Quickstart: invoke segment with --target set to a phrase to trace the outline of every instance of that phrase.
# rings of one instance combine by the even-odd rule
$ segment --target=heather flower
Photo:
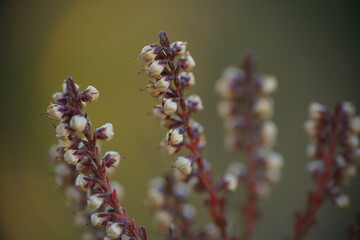
[[[248,53],[245,56],[241,67],[231,67],[227,68],[215,86],[215,90],[222,98],[218,105],[218,112],[220,117],[224,119],[224,126],[226,133],[224,142],[227,149],[241,151],[246,154],[246,160],[245,164],[238,162],[232,163],[223,177],[223,181],[219,186],[230,191],[236,191],[238,183],[244,185],[247,196],[247,199],[243,206],[242,215],[244,222],[242,239],[247,239],[251,238],[255,230],[259,216],[259,212],[258,201],[262,198],[268,196],[270,189],[270,184],[277,183],[281,175],[281,171],[284,161],[280,154],[274,152],[271,148],[275,145],[277,136],[277,127],[270,119],[273,115],[274,103],[270,95],[276,90],[278,84],[276,78],[272,76],[255,75],[256,62],[253,53]]]
[[[120,153],[113,151],[107,152],[103,158],[100,158],[98,140],[110,141],[114,135],[113,125],[108,123],[96,129],[94,133],[90,132],[91,124],[86,113],[83,112],[84,103],[89,102],[93,103],[97,102],[100,94],[95,87],[90,86],[82,92],[79,92],[79,86],[75,84],[74,80],[69,77],[63,85],[63,94],[56,94],[57,104],[51,104],[48,108],[47,112],[49,117],[61,121],[56,128],[56,136],[59,142],[56,152],[53,156],[56,160],[56,180],[61,187],[65,190],[69,204],[68,205],[74,213],[74,221],[78,225],[88,229],[87,238],[96,237],[106,233],[109,238],[114,239],[119,238],[124,230],[126,235],[135,240],[147,240],[146,232],[144,227],[137,228],[134,221],[129,219],[125,209],[121,207],[119,201],[124,195],[121,185],[109,182],[108,174],[113,167],[118,167],[121,159]],[[98,230],[88,228],[89,224],[100,229]],[[83,134],[83,138],[77,136],[81,133]],[[107,225],[106,230],[102,229]]]
[[[202,110],[204,107],[200,97],[196,95],[191,95],[185,98],[185,90],[195,84],[195,78],[192,72],[196,65],[194,59],[187,50],[187,46],[185,42],[178,41],[171,43],[166,33],[162,31],[159,36],[160,40],[160,45],[152,45],[155,60],[147,63],[147,59],[143,59],[147,64],[144,71],[149,77],[153,79],[147,87],[147,91],[149,95],[161,100],[161,105],[157,104],[153,109],[154,117],[160,121],[160,125],[167,129],[165,139],[161,141],[161,148],[169,154],[176,153],[185,147],[191,152],[191,156],[177,158],[174,165],[176,178],[174,181],[185,181],[187,186],[191,186],[197,191],[207,191],[209,195],[209,199],[207,199],[209,212],[220,231],[223,239],[227,238],[227,222],[224,211],[225,207],[225,200],[218,193],[211,176],[211,169],[201,154],[206,144],[203,126],[192,119],[192,113]],[[156,208],[155,215],[155,220],[156,224],[160,230],[168,231],[171,225],[170,234],[170,238],[178,239],[174,236],[192,237],[196,240],[196,236],[203,237],[200,233],[189,229],[189,224],[187,219],[191,214],[187,216],[180,216],[180,222],[174,222],[178,217],[174,213],[180,211],[179,206],[163,206],[162,198],[181,199],[186,199],[189,194],[181,185],[176,184],[167,177],[168,182],[170,189],[154,190],[149,191],[148,199],[150,207]],[[159,88],[160,82],[164,87]]]
[[[359,117],[355,116],[355,107],[350,102],[338,102],[335,106],[332,112],[326,107],[318,103],[312,103],[309,107],[309,119],[305,125],[305,131],[309,137],[309,142],[307,154],[311,160],[307,165],[308,170],[315,181],[316,187],[308,193],[305,208],[297,211],[295,216],[294,231],[292,239],[297,240],[305,238],[310,229],[315,225],[317,213],[326,200],[329,200],[339,208],[343,210],[347,209],[350,204],[350,200],[348,196],[341,192],[341,187],[356,175],[357,152],[359,148],[357,132],[353,128],[351,122]]]

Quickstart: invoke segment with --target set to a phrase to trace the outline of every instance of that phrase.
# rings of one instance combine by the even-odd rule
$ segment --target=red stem
[[[182,112],[180,114],[188,136],[190,141],[190,147],[189,149],[196,158],[196,164],[197,162],[199,172],[197,176],[199,180],[205,187],[209,194],[211,205],[209,208],[209,212],[213,220],[219,228],[221,235],[221,240],[227,240],[227,233],[226,229],[227,227],[227,223],[221,203],[221,201],[216,191],[211,179],[211,172],[206,170],[204,165],[203,158],[199,151],[198,142],[193,136],[192,129],[189,123],[189,115],[186,107],[185,100],[183,96],[183,90],[179,84],[178,77],[175,71],[173,64],[169,64],[172,74],[175,78],[176,93],[177,93]]]

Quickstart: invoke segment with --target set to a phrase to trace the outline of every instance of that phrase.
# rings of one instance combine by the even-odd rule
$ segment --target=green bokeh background
[[[259,72],[276,74],[281,85],[274,97],[276,104],[275,120],[280,132],[277,150],[283,154],[286,160],[282,181],[273,190],[269,199],[262,204],[264,211],[255,239],[281,239],[291,232],[293,210],[303,206],[305,193],[313,185],[304,167],[307,161],[304,153],[307,140],[302,127],[307,117],[307,105],[314,100],[330,105],[338,98],[351,100],[360,108],[359,84],[360,36],[358,1],[311,1],[185,0],[181,1],[167,0],[150,1],[144,0],[68,0],[56,1],[34,0],[1,1],[1,35],[0,42],[1,62],[2,112],[0,120],[1,131],[0,194],[0,238],[8,240],[27,239],[79,239],[82,232],[73,227],[71,214],[65,208],[63,195],[54,184],[51,164],[47,157],[48,147],[56,141],[51,121],[45,117],[39,117],[38,113],[45,111],[52,93],[59,90],[63,79],[69,75],[73,76],[82,88],[93,84],[103,93],[99,102],[86,108],[95,127],[110,121],[114,124],[116,136],[112,142],[103,145],[103,150],[117,150],[127,157],[113,178],[121,182],[126,189],[125,205],[129,213],[139,223],[152,228],[151,215],[143,204],[149,179],[162,174],[173,163],[173,158],[158,151],[158,143],[165,133],[148,113],[156,102],[139,89],[145,88],[147,78],[136,73],[144,64],[134,59],[143,46],[157,41],[157,33],[165,29],[173,40],[186,40],[198,67],[194,70],[198,84],[191,90],[201,95],[206,109],[195,116],[206,128],[208,146],[204,156],[213,164],[215,176],[219,176],[230,161],[242,158],[237,154],[229,154],[223,148],[223,136],[222,123],[217,116],[216,107],[218,99],[213,90],[214,83],[227,65],[237,64],[245,50],[250,47],[254,49],[260,62]],[[344,227],[353,220],[356,212],[360,210],[360,182],[358,177],[345,191],[352,197],[352,209],[344,213],[327,203],[319,213],[320,220],[307,239],[345,239]],[[240,211],[234,204],[232,213]],[[149,239],[160,239],[155,233]],[[240,194],[229,197],[242,199]]]

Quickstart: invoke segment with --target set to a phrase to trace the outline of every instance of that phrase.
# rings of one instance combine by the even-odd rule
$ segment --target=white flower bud
[[[262,119],[266,119],[270,118],[273,114],[273,101],[271,98],[267,97],[260,97],[255,103],[253,107],[253,111]]]
[[[189,72],[194,69],[196,65],[194,60],[192,56],[191,56],[189,52],[186,53],[186,56],[182,57],[182,59],[184,59],[183,69],[188,72]]]
[[[175,153],[178,149],[178,148],[167,143],[169,142],[165,139],[162,139],[160,143],[160,146],[161,150],[162,150],[168,154],[171,155]]]
[[[120,153],[115,151],[109,151],[105,153],[105,156],[111,159],[114,159],[115,161],[112,165],[112,166],[117,167],[118,167],[120,163],[121,157]]]
[[[63,140],[59,139],[58,142],[58,146],[64,148],[65,150],[69,149],[72,143],[72,141],[68,139],[67,140]]]
[[[174,187],[173,192],[175,196],[180,198],[185,199],[189,198],[191,194],[191,189],[189,184],[181,182],[177,182]]]
[[[230,191],[235,191],[237,188],[238,184],[238,180],[237,176],[234,175],[230,173],[226,173],[223,178],[226,183],[226,189]]]
[[[155,97],[159,96],[162,92],[157,89],[154,85],[155,84],[149,84],[147,87],[146,91],[147,91],[150,96]]]
[[[269,171],[280,171],[284,164],[284,162],[283,158],[280,153],[274,152],[272,152],[265,158],[266,162],[266,166]]]
[[[201,98],[197,95],[193,94],[186,98],[185,103],[186,101],[186,105],[195,111],[199,111],[204,109],[203,104]]]
[[[275,144],[277,135],[277,128],[274,122],[270,121],[266,121],[261,128],[261,137],[263,141],[264,144],[272,146]]]
[[[139,56],[141,60],[145,61],[146,62],[150,62],[154,61],[154,60],[156,56],[156,54],[154,54],[154,47],[150,46],[145,46],[142,50]]]
[[[175,162],[175,166],[181,173],[185,175],[189,175],[191,172],[192,168],[191,164],[192,166],[191,160],[188,159],[190,158],[179,156],[181,157],[177,157]]]
[[[118,223],[109,222],[106,229],[107,236],[112,239],[116,239],[119,238],[122,233],[123,229],[123,227]]]
[[[99,196],[99,194],[92,194],[94,195],[90,195],[87,200],[87,204],[89,208],[95,210],[100,208],[104,202],[104,198]]]
[[[55,92],[52,96],[53,99],[55,103],[58,103],[58,99],[63,97],[63,93],[61,92]]]
[[[256,186],[256,193],[257,193],[259,197],[264,198],[268,197],[270,193],[270,184],[266,181],[260,181],[262,182],[258,182]]]
[[[91,225],[94,227],[100,228],[104,222],[105,220],[105,218],[100,216],[100,214],[104,214],[102,213],[93,213],[91,216]]]
[[[360,131],[360,116],[356,116],[350,119],[350,129],[355,133],[359,133]]]
[[[83,159],[79,161],[76,165],[76,171],[77,171],[84,174],[90,174],[92,171],[90,167],[92,164],[92,162],[89,166],[87,163],[87,159],[83,157]]]
[[[175,41],[177,42],[172,43],[170,47],[178,53],[176,54],[182,56],[186,54],[186,47],[187,43],[185,42],[179,41]]]
[[[359,138],[356,134],[352,134],[348,136],[347,142],[349,145],[351,149],[355,149],[359,147]]]
[[[106,123],[106,124],[98,128],[97,131],[101,129],[102,129],[103,133],[106,137],[107,138],[103,140],[107,142],[109,141],[114,137],[114,133],[113,126],[111,123]]]
[[[326,110],[326,108],[322,105],[318,103],[314,102],[310,104],[309,109],[309,114],[311,119],[316,121],[320,119],[322,116],[322,112],[323,114]]]
[[[156,61],[149,62],[146,67],[146,72],[149,77],[161,78],[161,74],[165,67],[165,66],[160,60],[156,60]]]
[[[69,164],[72,165],[76,165],[77,163],[80,159],[79,155],[77,153],[76,155],[76,150],[69,150],[65,152],[64,157],[64,161]]]
[[[81,115],[75,115],[71,118],[70,123],[70,127],[75,130],[80,132],[84,131],[84,130],[86,126],[88,121],[86,117]]]
[[[82,174],[79,174],[76,179],[75,181],[75,185],[79,188],[84,191],[88,190],[87,189],[86,184],[87,186],[87,181],[84,179],[86,176]]]
[[[180,129],[178,128],[173,128],[168,131],[166,135],[166,141],[171,144],[175,145],[179,144],[183,142],[183,138],[184,138],[182,133],[180,133]]]
[[[156,119],[160,121],[165,119],[166,117],[167,116],[163,113],[162,109],[162,105],[155,105],[153,109],[153,114]]]
[[[168,232],[170,225],[173,221],[173,219],[172,215],[168,212],[164,210],[160,210],[155,213],[154,221],[157,228],[158,229],[164,232]]]
[[[70,176],[72,172],[68,165],[64,163],[60,162],[61,163],[56,164],[55,169],[55,174],[59,176],[65,177]]]
[[[60,120],[63,116],[64,114],[60,111],[61,107],[61,105],[55,104],[50,104],[47,109],[47,113],[50,119],[51,118],[55,120]]]
[[[83,202],[83,192],[79,191],[80,190],[72,186],[71,186],[65,189],[65,191],[66,197],[68,201],[69,206],[80,205],[82,206]]]
[[[214,89],[217,94],[222,97],[228,99],[226,98],[230,98],[231,94],[231,88],[230,90],[229,85],[228,81],[227,81],[223,79],[219,79],[215,84]]]
[[[243,69],[237,68],[239,67],[235,67],[229,66],[231,67],[227,67],[224,71],[222,75],[222,79],[225,80],[232,80],[236,78],[238,78],[244,74],[242,70]]]
[[[230,163],[227,169],[227,172],[236,176],[243,176],[246,172],[246,168],[244,164],[241,162],[238,161]]]
[[[229,101],[223,100],[218,103],[217,108],[219,116],[224,119],[228,119],[231,118],[234,111],[234,106]]]
[[[267,77],[266,75],[261,83],[261,92],[265,94],[272,94],[277,88],[278,84],[277,80],[274,76],[268,75]]]
[[[87,100],[92,103],[93,103],[97,102],[100,96],[100,92],[94,87],[93,86],[89,86],[85,89],[88,90],[87,95],[88,93],[91,98],[90,100]]]
[[[66,79],[62,85],[62,87],[63,93],[67,94],[68,92],[66,81]],[[76,89],[78,90],[79,89],[79,85],[77,84],[75,84]]]
[[[184,84],[185,82],[185,86],[190,87],[195,85],[195,78],[193,73],[191,72],[183,72],[179,74],[179,78]]]
[[[163,188],[164,186],[165,188],[166,183],[164,179],[165,178],[160,177],[156,177],[152,179],[151,179],[148,185],[149,187],[149,188],[153,189],[157,189],[158,190]]]
[[[349,102],[344,102],[343,105],[343,110],[350,116],[351,116],[355,115],[356,111],[356,109],[353,103]]]
[[[169,99],[163,98],[162,103],[163,110],[165,114],[169,115],[173,115],[172,114],[176,113],[177,109],[177,104],[173,99]]]
[[[67,140],[69,135],[70,135],[70,132],[67,128],[66,130],[67,125],[63,123],[59,123],[61,124],[57,125],[56,130],[56,137],[59,139],[63,140]]]
[[[345,210],[349,208],[350,204],[350,200],[348,196],[346,195],[340,195],[335,198],[335,203],[341,210]]]
[[[82,228],[86,227],[88,224],[88,218],[87,214],[83,213],[78,213],[74,214],[74,221],[76,226]]]
[[[205,232],[207,238],[205,239],[214,240],[220,239],[220,231],[219,231],[217,226],[215,224],[211,223],[207,224],[206,224],[204,228],[204,232]]]
[[[279,182],[279,181],[281,177],[281,173],[282,172],[278,171],[270,170],[272,171],[267,171],[265,174],[267,179],[272,183],[274,184]]]
[[[350,178],[355,178],[355,177],[357,174],[357,170],[356,166],[352,165],[350,165],[346,167],[344,173],[345,177]]]
[[[194,206],[190,204],[183,204],[180,209],[182,216],[188,220],[194,220],[196,216],[196,210]]]
[[[306,156],[310,159],[315,159],[316,155],[316,146],[315,144],[311,142],[312,143],[309,143],[306,149]]]
[[[305,131],[309,136],[314,137],[316,133],[316,122],[312,120],[309,120],[304,123],[304,127]]]
[[[324,167],[324,163],[320,160],[312,160],[314,161],[310,161],[307,165],[307,170],[312,174],[319,173],[323,171]]]
[[[170,81],[168,81],[164,78],[160,78],[162,79],[156,81],[154,84],[154,85],[156,89],[157,90],[161,92],[165,92],[169,87],[170,85]]]
[[[155,209],[157,209],[163,207],[165,203],[165,197],[163,193],[157,189],[150,188],[152,189],[149,189],[147,198],[147,202],[150,208]]]

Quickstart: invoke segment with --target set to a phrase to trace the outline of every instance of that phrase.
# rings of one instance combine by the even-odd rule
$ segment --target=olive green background
[[[219,100],[213,90],[214,83],[226,66],[239,63],[240,58],[247,48],[253,48],[259,60],[259,73],[274,73],[279,79],[280,87],[274,98],[276,105],[275,119],[280,132],[277,150],[283,154],[286,161],[282,181],[274,187],[270,198],[262,203],[263,215],[255,239],[281,239],[291,233],[293,210],[303,206],[305,193],[313,184],[305,170],[306,158],[304,153],[307,139],[303,131],[303,123],[307,117],[307,105],[315,100],[328,105],[332,104],[338,99],[347,99],[354,102],[360,109],[359,80],[360,47],[359,6],[355,1],[313,1],[185,0],[152,0],[65,0],[59,1],[15,0],[1,2],[1,36],[0,40],[1,70],[1,103],[0,222],[0,238],[9,240],[26,239],[79,239],[82,232],[73,227],[71,215],[64,206],[64,196],[54,183],[51,164],[47,157],[48,147],[56,142],[52,121],[37,114],[45,111],[53,92],[58,91],[63,79],[69,75],[73,76],[80,86],[93,85],[103,93],[98,104],[89,104],[86,109],[95,127],[108,122],[113,122],[116,133],[114,140],[103,145],[103,150],[116,150],[127,156],[113,178],[121,182],[126,189],[124,205],[138,224],[146,224],[151,234],[150,239],[162,239],[152,231],[151,215],[143,204],[149,179],[162,174],[173,162],[173,158],[158,151],[158,144],[165,132],[149,114],[156,101],[140,90],[145,88],[148,78],[136,73],[144,64],[134,59],[145,45],[156,42],[158,33],[162,29],[168,31],[171,39],[188,41],[188,46],[197,64],[195,71],[197,85],[190,91],[200,94],[206,109],[195,116],[206,128],[208,146],[204,156],[213,164],[215,176],[219,176],[231,160],[240,159],[241,155],[228,153],[222,148],[223,133],[221,120],[217,117],[216,104]],[[348,223],[353,221],[356,212],[360,210],[360,181],[357,177],[345,191],[350,194],[353,204],[351,210],[344,213],[327,203],[319,213],[320,220],[307,239],[346,239],[343,230]],[[239,214],[238,204],[233,204],[231,211],[234,216]],[[241,193],[229,197],[241,199]],[[240,229],[236,220],[232,228]],[[207,217],[200,217],[199,221],[206,221]]]

